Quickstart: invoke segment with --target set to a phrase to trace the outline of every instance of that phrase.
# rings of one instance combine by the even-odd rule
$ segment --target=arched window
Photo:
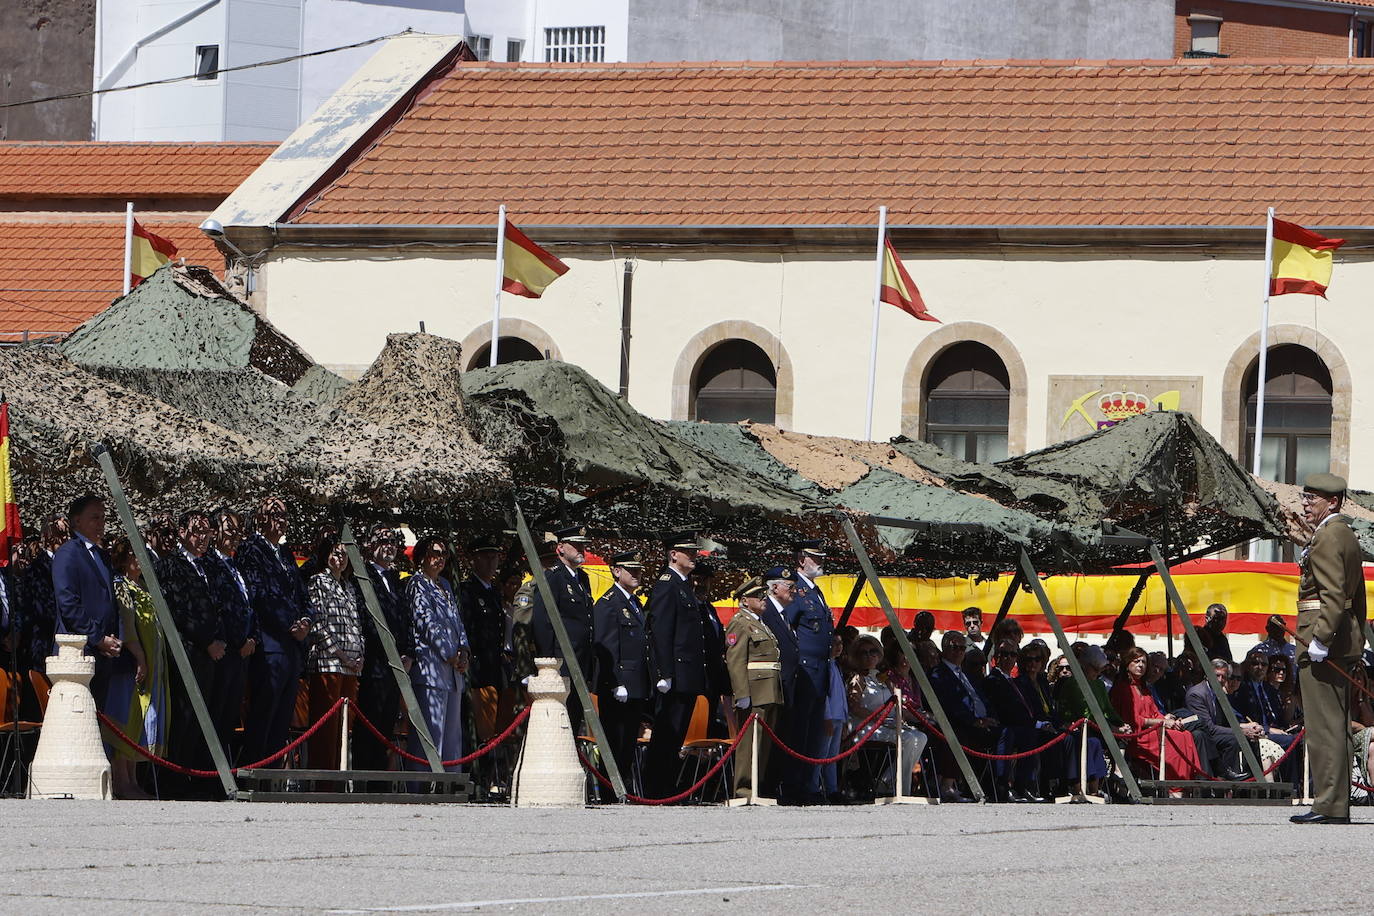
[[[1008,372],[1000,357],[986,345],[971,340],[951,345],[937,356],[928,369],[923,387],[922,434],[924,439],[965,460],[991,463],[1007,457],[1010,389]]]
[[[691,419],[715,422],[737,422],[743,420],[772,424],[776,422],[777,382],[776,370],[769,356],[758,346],[750,341],[734,339],[722,342],[705,353],[694,374],[692,385]]]
[[[499,340],[497,359],[498,366],[516,362],[545,359],[546,355],[531,343],[521,338],[502,336]],[[477,349],[468,366],[469,370],[488,366],[490,362],[490,341]]]
[[[1266,370],[1264,426],[1261,450],[1260,473],[1263,478],[1284,483],[1301,483],[1309,473],[1329,470],[1332,420],[1332,381],[1330,373],[1320,357],[1308,348],[1294,344],[1285,344],[1269,349]],[[1253,468],[1257,393],[1258,357],[1247,368],[1242,390],[1245,424],[1243,439],[1244,464],[1247,470]],[[1292,561],[1292,544],[1275,542],[1259,546],[1250,559],[1274,561]]]

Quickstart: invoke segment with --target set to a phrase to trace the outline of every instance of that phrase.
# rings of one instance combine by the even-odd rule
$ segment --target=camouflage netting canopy
[[[1066,508],[1053,516],[1060,522],[1082,525],[1111,522],[1154,539],[1169,558],[1226,548],[1253,539],[1280,539],[1288,536],[1276,501],[1233,459],[1189,413],[1174,411],[1157,411],[1133,417],[1116,426],[997,463],[996,468],[1023,477],[1072,485],[1084,498],[1085,509]]]
[[[1257,484],[1275,497],[1279,504],[1282,517],[1286,526],[1289,538],[1294,544],[1306,546],[1313,532],[1313,526],[1306,521],[1301,500],[1302,487],[1295,484],[1278,483],[1256,477]],[[1350,491],[1341,512],[1350,520],[1350,526],[1357,536],[1366,561],[1374,561],[1374,508],[1358,496],[1365,495],[1360,491]]]

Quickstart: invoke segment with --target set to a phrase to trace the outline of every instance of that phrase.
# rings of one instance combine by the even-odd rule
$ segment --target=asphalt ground
[[[731,809],[720,807],[657,809],[629,807],[544,811],[474,806],[32,801],[0,800],[5,856],[0,913],[394,912],[635,913],[815,912],[1088,913],[1316,913],[1369,912],[1374,808],[1355,809],[1357,823],[1348,827],[1288,825],[1289,807],[1000,805]]]

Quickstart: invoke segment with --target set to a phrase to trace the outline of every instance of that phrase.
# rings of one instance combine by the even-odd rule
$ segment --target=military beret
[[[496,539],[486,535],[482,535],[472,539],[466,544],[466,549],[469,554],[488,552],[499,552],[504,549],[503,545]]]
[[[796,542],[792,544],[792,549],[797,552],[805,553],[814,557],[825,558],[827,555],[823,547],[823,542],[819,540],[805,540]]]
[[[766,583],[775,580],[785,580],[791,582],[796,582],[796,572],[790,568],[780,566],[776,566],[767,570],[762,574],[762,578]]]
[[[1307,475],[1304,482],[1304,491],[1331,496],[1341,495],[1346,491],[1347,485],[1345,479],[1330,473],[1320,472]]]
[[[613,567],[617,566],[629,569],[643,569],[643,564],[642,553],[638,550],[611,555],[609,565]]]
[[[584,526],[572,526],[561,529],[558,529],[553,532],[557,542],[563,542],[580,544],[590,543]]]
[[[735,593],[735,598],[758,597],[763,597],[766,593],[766,586],[764,581],[760,576],[755,576],[741,584]]]
[[[668,550],[678,550],[696,552],[699,548],[699,541],[696,531],[685,531],[672,534],[663,542]]]

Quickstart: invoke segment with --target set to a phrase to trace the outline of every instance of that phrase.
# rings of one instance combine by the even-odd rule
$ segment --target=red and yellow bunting
[[[177,248],[172,242],[145,229],[135,220],[132,227],[132,242],[130,256],[130,276],[131,286],[135,286],[152,275],[159,268],[177,256]]]
[[[569,269],[566,264],[536,244],[507,220],[504,231],[503,266],[503,291],[530,298],[539,298],[549,285]]]
[[[1324,297],[1332,276],[1333,252],[1344,243],[1344,239],[1329,239],[1295,224],[1275,219],[1273,223],[1273,251],[1271,271],[1271,295],[1302,293]]]
[[[9,404],[0,400],[0,565],[8,565],[11,546],[22,541],[22,529],[12,481],[10,462]]]
[[[890,240],[885,238],[882,278],[879,297],[881,301],[895,306],[921,320],[940,322],[928,312],[918,289],[903,264]]]

